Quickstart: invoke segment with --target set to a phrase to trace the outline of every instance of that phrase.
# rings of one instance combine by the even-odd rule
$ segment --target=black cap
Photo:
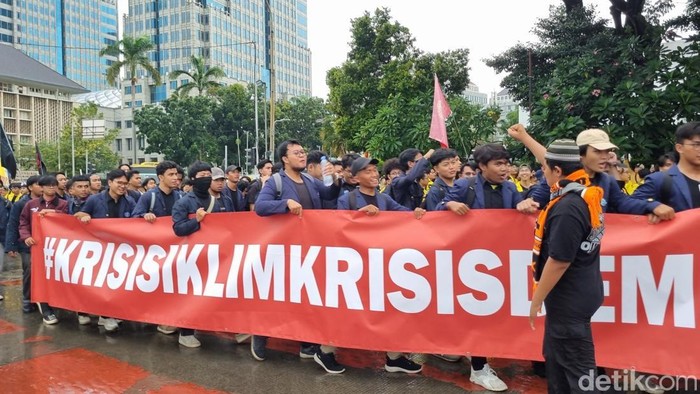
[[[359,157],[352,162],[351,169],[351,174],[354,176],[360,171],[364,169],[369,165],[377,165],[379,161],[376,159],[371,159],[363,157]]]

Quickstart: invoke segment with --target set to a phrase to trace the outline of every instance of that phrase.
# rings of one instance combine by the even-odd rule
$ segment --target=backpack
[[[409,185],[408,192],[408,202],[414,207],[421,207],[423,203],[423,188],[416,182],[414,182]],[[391,183],[389,184],[384,191],[384,193],[389,195],[393,200],[402,205],[404,205],[402,201],[400,201],[396,198],[394,190]]]
[[[444,198],[446,194],[446,192],[445,188],[441,186],[436,183],[434,183],[431,187],[429,191],[435,189],[433,188],[437,189],[438,199],[439,203],[440,202],[445,199]],[[424,199],[420,207],[421,208],[425,209],[427,204],[427,199],[428,198]],[[427,193],[426,196],[427,198]]]
[[[356,189],[348,193],[348,199],[349,209],[353,211],[357,210],[357,193],[358,193],[357,189]]]
[[[476,184],[477,177],[475,176],[467,180],[467,192],[466,196],[465,203],[469,208],[473,208],[472,207],[476,198],[475,184]]]
[[[417,182],[413,182],[409,188],[409,199],[413,207],[421,207],[423,203],[424,190]]]
[[[279,172],[272,175],[272,179],[274,183],[276,192],[275,200],[279,200],[281,199],[282,191],[282,181],[280,173]],[[302,172],[302,180],[305,176],[309,181],[313,182],[315,178],[314,179],[311,175]]]
[[[152,192],[148,211],[149,213],[153,213],[154,205],[155,207],[156,198],[155,193],[157,192]],[[182,196],[180,193],[176,193],[175,196],[175,201],[179,200]],[[176,191],[171,191],[174,192]]]
[[[670,206],[670,200],[673,193],[673,180],[671,176],[666,172],[664,172],[659,194],[659,202]]]

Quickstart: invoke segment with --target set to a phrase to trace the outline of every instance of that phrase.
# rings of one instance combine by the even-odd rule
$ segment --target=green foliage
[[[541,19],[533,26],[533,31],[539,39],[539,43],[529,44],[519,43],[502,53],[486,60],[486,64],[498,73],[504,72],[508,74],[503,80],[501,85],[509,90],[512,96],[525,107],[529,106],[531,87],[533,93],[542,91],[547,84],[550,77],[556,66],[559,59],[577,58],[586,54],[590,54],[598,48],[613,44],[615,39],[605,26],[606,21],[600,18],[594,10],[587,8],[576,8],[567,14],[565,7],[551,7],[549,18]],[[539,94],[533,94],[533,102]],[[532,76],[528,75],[531,68]]]
[[[151,74],[156,85],[160,85],[161,81],[159,72],[151,63],[148,57],[149,51],[153,50],[155,46],[147,36],[135,37],[125,36],[119,41],[109,45],[100,51],[100,56],[108,55],[116,57],[118,60],[112,63],[107,70],[107,79],[110,84],[114,86],[118,86],[120,70],[125,69],[131,77],[132,85],[136,83],[137,68],[142,68]]]
[[[212,110],[214,121],[212,132],[215,136],[219,149],[216,156],[223,155],[224,151],[223,146],[229,146],[229,162],[239,163],[238,151],[240,147],[241,153],[240,163],[245,162],[245,154],[243,149],[247,146],[254,146],[255,140],[255,126],[254,103],[251,99],[253,92],[253,87],[236,84],[216,89],[214,96],[216,103]],[[264,148],[264,141],[263,128],[264,122],[262,105],[259,109],[259,127],[261,147],[261,153]]]
[[[677,28],[683,31],[687,31],[692,32],[691,39],[697,41],[700,37],[700,0],[687,0],[685,11],[678,17],[669,22],[670,27]]]
[[[302,145],[308,149],[313,150],[323,146],[321,139],[321,129],[330,127],[330,114],[324,102],[321,98],[311,97],[295,97],[287,101],[283,102],[277,106],[277,110],[276,115],[278,122],[276,126],[276,140],[280,142],[289,139],[294,139],[300,141]],[[289,119],[286,121],[280,121],[278,120]]]
[[[182,85],[177,88],[177,92],[182,96],[187,96],[195,88],[199,95],[206,94],[222,85],[214,80],[226,77],[224,70],[220,67],[216,66],[212,67],[207,67],[204,58],[191,55],[191,62],[193,67],[191,71],[181,70],[172,71],[169,75],[170,80],[175,80],[183,74],[191,79],[190,83]]]
[[[240,162],[244,162],[244,149],[248,146],[255,147],[255,127],[254,102],[251,98],[254,87],[237,84],[219,88],[212,92],[212,96],[173,96],[160,105],[149,105],[136,112],[134,121],[139,130],[139,134],[147,138],[149,145],[146,153],[156,152],[164,154],[166,158],[186,166],[197,158],[214,163],[221,163],[224,155],[224,145],[229,147],[229,163],[239,163],[238,151],[240,147],[241,155]],[[314,149],[321,144],[320,133],[324,127],[330,127],[328,113],[323,100],[316,98],[299,97],[278,104],[278,119],[289,119],[277,124],[277,141],[292,138],[299,139],[308,149]],[[262,101],[259,105],[259,140],[261,157],[264,149],[264,109],[268,104]],[[264,98],[264,91],[259,89],[259,99]]]
[[[63,128],[58,142],[40,142],[39,147],[48,170],[50,171],[63,170],[71,177],[72,158],[71,153],[71,140],[73,140],[75,147],[76,174],[85,171],[85,154],[87,150],[89,162],[95,166],[96,171],[103,172],[115,168],[119,161],[119,156],[112,150],[114,142],[119,133],[118,129],[107,130],[106,135],[100,139],[82,139],[82,120],[87,119],[96,119],[100,118],[97,107],[94,103],[87,103],[74,108],[71,114],[71,120],[73,128],[71,133],[71,123],[67,124]],[[28,168],[35,168],[35,159],[33,146],[31,150],[31,158],[27,159]],[[60,152],[60,168],[58,164],[59,150]]]
[[[212,113],[216,103],[213,99],[206,96],[197,96],[165,100],[161,105],[148,105],[135,113],[134,123],[138,128],[138,134],[146,137],[149,145],[145,153],[162,153],[166,159],[185,165],[197,160],[203,160],[213,162],[219,161],[223,155],[223,151],[217,143],[217,139],[215,134],[216,126],[213,120]]]
[[[382,7],[371,14],[367,12],[362,16],[351,21],[352,42],[347,60],[340,66],[332,69],[327,73],[327,82],[330,88],[328,108],[333,115],[332,128],[323,132],[324,146],[328,146],[331,152],[368,151],[375,156],[384,158],[395,156],[402,150],[408,147],[423,149],[438,146],[428,136],[432,109],[433,75],[437,74],[448,96],[461,93],[468,85],[468,49],[461,49],[434,54],[424,54],[414,47],[414,39],[407,28],[392,20],[388,9]]]
[[[700,114],[700,100],[696,93],[700,87],[700,66],[698,41],[692,41],[687,46],[672,50],[663,49],[662,40],[666,30],[659,22],[669,7],[666,0],[659,0],[646,8],[644,35],[629,28],[621,32],[603,26],[605,22],[588,9],[567,16],[563,8],[553,9],[549,18],[539,21],[535,30],[541,41],[537,51],[548,55],[543,62],[536,61],[530,131],[544,145],[557,138],[574,138],[585,128],[602,128],[608,132],[623,154],[632,154],[635,161],[651,161],[660,154],[671,149],[673,132],[678,125],[688,120],[697,119]],[[503,67],[511,56],[525,47],[517,46],[491,60],[489,64],[497,70],[510,72],[503,84],[523,102],[527,102],[528,81],[527,70],[521,66]]]

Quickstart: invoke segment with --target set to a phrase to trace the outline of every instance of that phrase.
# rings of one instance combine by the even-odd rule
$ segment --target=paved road
[[[213,393],[221,392],[246,393],[442,393],[486,392],[468,381],[468,362],[448,363],[429,356],[415,355],[416,361],[425,362],[423,373],[418,375],[392,374],[383,371],[384,353],[339,348],[337,360],[350,368],[343,375],[328,375],[312,360],[300,360],[296,354],[299,345],[291,341],[271,340],[266,362],[252,360],[248,344],[237,345],[229,334],[202,332],[196,334],[202,343],[202,348],[190,349],[178,345],[176,335],[167,336],[157,332],[153,325],[125,322],[119,333],[107,334],[94,322],[89,326],[78,326],[75,313],[59,310],[60,323],[54,326],[44,326],[38,313],[23,314],[21,310],[21,269],[17,259],[9,259],[0,278],[0,293],[6,297],[0,304],[0,393],[90,392],[103,393]],[[509,360],[490,360],[513,393],[542,393],[546,391],[545,381],[531,374],[529,363]]]

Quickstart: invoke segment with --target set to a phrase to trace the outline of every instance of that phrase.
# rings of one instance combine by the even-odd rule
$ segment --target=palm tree
[[[135,104],[136,84],[138,80],[137,75],[137,69],[141,68],[151,74],[155,85],[161,85],[161,80],[160,73],[151,63],[148,57],[148,52],[154,49],[154,45],[147,36],[142,36],[137,38],[126,36],[123,39],[107,46],[100,51],[100,56],[110,55],[120,60],[114,62],[108,67],[106,76],[108,83],[117,87],[120,81],[119,75],[124,68],[131,79],[131,96],[132,120]],[[137,163],[137,151],[136,128],[132,126],[133,156],[133,162]]]
[[[190,71],[178,70],[172,71],[169,75],[169,79],[174,80],[183,75],[188,76],[192,81],[192,82],[179,86],[176,90],[181,96],[187,96],[191,90],[196,88],[200,95],[201,95],[213,88],[221,86],[222,85],[214,80],[226,77],[224,70],[220,67],[216,66],[207,68],[204,58],[191,55],[191,62],[194,68]]]

